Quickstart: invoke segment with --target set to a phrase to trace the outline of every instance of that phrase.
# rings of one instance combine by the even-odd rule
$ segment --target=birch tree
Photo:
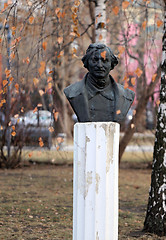
[[[148,232],[154,233],[160,236],[166,236],[166,1],[164,1],[165,7],[164,31],[163,38],[162,56],[161,71],[161,75],[160,98],[160,103],[158,111],[157,124],[155,139],[154,151],[153,158],[153,162],[151,178],[151,185],[149,193],[149,199],[148,203],[146,216],[144,224],[144,230]]]
[[[97,2],[96,0],[95,13],[95,32],[96,42],[101,42],[105,44],[106,44],[107,31],[106,28],[106,7],[105,0],[98,0]]]

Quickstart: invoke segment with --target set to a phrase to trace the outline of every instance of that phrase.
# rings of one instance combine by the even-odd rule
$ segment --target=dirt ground
[[[72,192],[73,170],[72,166],[64,165],[65,166],[31,164],[30,166],[12,170],[0,170],[0,180],[1,184],[0,193],[0,240],[35,240],[39,239],[52,240],[72,240]],[[145,216],[148,197],[148,191],[150,184],[151,169],[146,169],[147,165],[145,164],[140,167],[138,163],[133,165],[125,163],[121,165],[119,176],[119,240],[128,239],[150,239],[148,240],[164,239],[153,235],[143,234],[142,229]]]

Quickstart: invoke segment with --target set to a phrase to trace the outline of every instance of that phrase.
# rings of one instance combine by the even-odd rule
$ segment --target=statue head
[[[111,49],[104,44],[98,43],[93,43],[95,44],[90,44],[87,50],[85,55],[82,59],[83,64],[84,62],[84,67],[88,69],[91,74],[96,78],[103,78],[107,76],[112,69],[118,64],[118,60],[116,56],[113,53]]]

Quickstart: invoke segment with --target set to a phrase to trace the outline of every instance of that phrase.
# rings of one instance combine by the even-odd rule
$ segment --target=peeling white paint
[[[166,167],[166,150],[165,150],[163,163],[164,167]]]

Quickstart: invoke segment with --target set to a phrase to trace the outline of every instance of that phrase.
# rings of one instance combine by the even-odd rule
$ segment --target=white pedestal
[[[74,190],[73,199],[73,240],[118,240],[118,168],[119,136],[119,124],[111,122],[95,122],[89,123],[77,123],[74,127],[74,179],[73,192]]]

